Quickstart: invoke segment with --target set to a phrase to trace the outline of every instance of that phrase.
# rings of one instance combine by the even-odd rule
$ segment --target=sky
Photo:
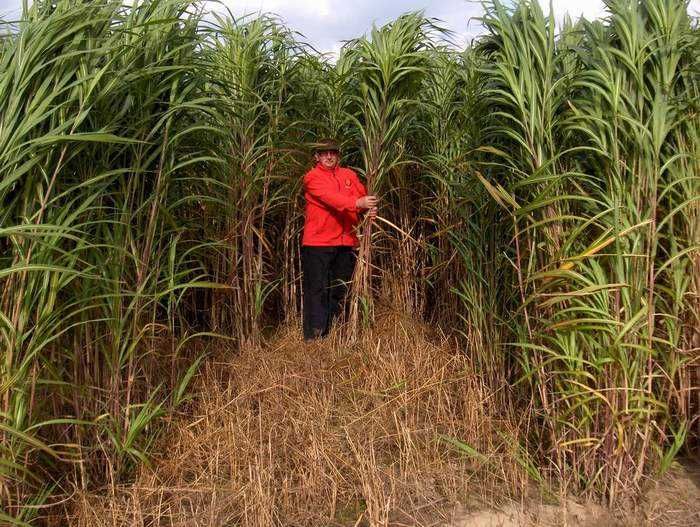
[[[209,8],[222,9],[221,4],[225,5],[237,16],[250,13],[267,12],[277,14],[288,27],[301,33],[310,44],[320,51],[335,53],[340,49],[344,40],[358,37],[370,31],[373,23],[380,25],[408,11],[424,10],[427,17],[440,18],[442,26],[453,32],[452,41],[459,47],[463,47],[481,32],[481,27],[474,18],[482,14],[481,2],[466,0],[219,0],[219,4],[210,1]],[[551,0],[555,15],[560,20],[568,12],[574,19],[582,15],[590,19],[604,15],[603,1],[599,0]],[[21,11],[21,0],[0,0],[0,16],[11,19]],[[689,12],[696,16],[700,13],[700,0],[690,0]],[[547,12],[549,7],[549,0],[540,0]]]
[[[275,13],[285,20],[288,26],[302,33],[314,47],[325,52],[337,52],[343,41],[358,37],[370,31],[373,23],[381,25],[408,11],[424,10],[427,17],[441,19],[441,26],[453,32],[452,39],[457,46],[462,47],[481,33],[482,29],[475,17],[479,17],[483,12],[481,2],[465,0],[224,0],[234,14],[257,12],[270,12]],[[568,11],[574,16],[584,15],[590,18],[601,16],[603,12],[603,2],[599,0],[553,0],[555,14],[563,16]],[[541,1],[548,11],[549,0]]]

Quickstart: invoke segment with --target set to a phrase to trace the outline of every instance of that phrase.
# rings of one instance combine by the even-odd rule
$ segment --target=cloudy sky
[[[453,39],[457,45],[464,45],[481,31],[478,21],[472,20],[483,12],[479,1],[463,0],[219,0],[238,16],[249,13],[266,12],[275,13],[284,20],[289,27],[302,33],[311,44],[321,51],[330,52],[337,51],[345,40],[359,36],[370,30],[373,23],[380,25],[408,11],[423,9],[427,16],[442,19],[442,25],[453,32]],[[568,12],[574,18],[583,15],[589,18],[599,17],[604,13],[602,0],[553,0],[552,4],[558,19]],[[22,0],[0,0],[0,17],[11,18],[19,13]],[[700,14],[700,0],[691,0],[689,10],[694,15]],[[540,0],[544,7],[548,10],[549,0]],[[217,8],[215,3],[210,3],[211,8]]]
[[[225,0],[234,14],[263,11],[276,13],[284,19],[290,27],[304,34],[311,43],[321,51],[336,51],[342,45],[342,41],[357,37],[369,31],[374,23],[381,25],[408,11],[423,10],[427,16],[440,19],[443,26],[453,32],[453,40],[459,45],[463,45],[480,33],[481,27],[474,17],[479,17],[483,11],[480,2],[467,0]],[[556,13],[569,11],[573,15],[584,14],[588,17],[601,16],[603,3],[599,0],[554,0],[554,8]],[[545,0],[541,3],[548,7],[549,1]]]

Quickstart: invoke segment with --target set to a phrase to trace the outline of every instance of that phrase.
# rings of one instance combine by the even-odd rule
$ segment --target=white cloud
[[[605,15],[605,4],[600,0],[553,0],[552,5],[556,18],[563,18],[567,12],[574,20],[582,16],[590,20],[591,19],[599,18]],[[544,2],[540,1],[546,11],[549,12],[549,2]]]
[[[331,4],[334,4],[333,0],[296,0],[292,1],[286,0],[247,0],[243,1],[227,1],[223,3],[230,4],[230,9],[245,13],[260,12],[266,12],[280,14],[287,12],[294,11],[297,16],[308,16],[316,18],[325,18],[331,15]]]
[[[480,32],[480,26],[474,22],[469,22],[470,18],[481,14],[481,7],[479,3],[463,0],[395,0],[391,1],[367,0],[223,0],[235,15],[254,12],[271,12],[280,16],[289,27],[302,33],[312,45],[325,52],[337,52],[343,41],[357,37],[368,32],[374,24],[381,25],[408,11],[424,10],[427,16],[440,19],[444,27],[454,33],[452,39],[458,45],[463,46]]]
[[[445,28],[453,32],[452,39],[457,46],[465,46],[482,31],[480,24],[472,18],[482,15],[483,10],[480,2],[468,0],[248,0],[222,0],[237,14],[256,12],[272,12],[280,16],[291,28],[301,32],[319,50],[327,52],[337,52],[343,41],[362,35],[370,30],[373,23],[383,24],[408,11],[424,10],[427,16],[441,19]],[[605,8],[603,0],[551,0],[557,20],[561,21],[567,12],[574,19],[584,16],[589,19],[605,16]],[[700,10],[700,0],[690,0],[689,13],[697,15]],[[545,11],[549,12],[550,0],[539,0]]]
[[[321,51],[333,52],[338,50],[344,41],[364,34],[370,30],[373,23],[383,24],[408,11],[424,10],[427,16],[441,19],[445,28],[453,32],[452,40],[460,47],[466,45],[482,31],[480,24],[471,18],[481,16],[482,11],[481,2],[473,0],[220,0],[236,15],[264,12],[277,14],[289,27],[302,33],[311,44]],[[603,0],[551,0],[558,21],[567,13],[575,19],[581,16],[591,19],[606,15]],[[0,0],[0,17],[4,14],[13,19],[20,13],[22,0]],[[695,16],[700,15],[700,0],[691,0],[687,11]],[[212,9],[222,9],[219,3],[207,2],[207,6]],[[539,0],[548,13],[550,0]]]

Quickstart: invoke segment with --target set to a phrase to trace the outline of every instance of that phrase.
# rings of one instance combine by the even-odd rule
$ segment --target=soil
[[[675,464],[665,476],[653,484],[638,504],[614,512],[598,504],[592,503],[580,503],[571,498],[565,500],[562,505],[543,504],[533,500],[522,503],[509,503],[499,508],[489,508],[468,512],[457,506],[450,523],[445,527],[528,527],[532,526],[551,527],[625,527],[648,526],[679,527],[700,526],[700,464],[695,460],[686,459]]]

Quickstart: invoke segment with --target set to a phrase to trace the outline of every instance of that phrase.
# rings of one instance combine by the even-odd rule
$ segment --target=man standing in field
[[[304,175],[305,219],[302,243],[303,301],[303,330],[305,341],[324,336],[328,333],[332,319],[339,314],[354,271],[358,241],[355,231],[361,213],[367,212],[371,218],[376,216],[377,197],[368,194],[354,171],[339,166],[340,152],[338,144],[332,140],[319,141],[314,156],[317,165]]]

